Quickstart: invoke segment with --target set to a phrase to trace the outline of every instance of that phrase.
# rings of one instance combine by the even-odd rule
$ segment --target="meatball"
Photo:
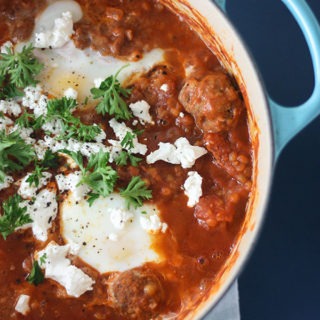
[[[112,279],[108,290],[111,301],[114,306],[122,315],[128,319],[151,319],[159,314],[159,312],[165,301],[165,297],[160,275],[151,269],[145,268],[135,268],[121,273]]]
[[[223,132],[219,133],[209,133],[204,135],[204,140],[205,140],[207,149],[211,152],[214,158],[215,163],[220,167],[224,169],[228,174],[239,182],[243,185],[246,185],[249,189],[252,172],[251,164],[250,160],[250,156],[238,150],[237,145],[230,140],[227,132]]]
[[[194,116],[197,126],[205,132],[211,132],[215,133],[227,130],[235,126],[241,113],[242,107],[242,103],[240,98],[229,77],[223,72],[219,71],[208,75],[199,81],[194,78],[189,78],[182,88],[179,95],[179,100],[183,107]]]

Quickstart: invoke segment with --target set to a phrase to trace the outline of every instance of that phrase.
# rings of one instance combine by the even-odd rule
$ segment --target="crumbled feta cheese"
[[[135,119],[135,120],[132,121],[132,125],[135,126],[137,126],[139,122],[139,121]]]
[[[205,148],[197,146],[192,146],[186,138],[182,137],[175,141],[175,145],[177,148],[177,155],[180,161],[183,168],[190,168],[194,165],[196,160],[201,157],[208,152]]]
[[[147,231],[150,232],[154,233],[159,232],[165,233],[167,229],[167,224],[162,222],[157,214],[153,214],[149,215],[141,215],[140,218],[140,223],[142,228]]]
[[[132,221],[134,217],[133,213],[125,209],[121,208],[112,208],[108,214],[110,214],[110,220],[113,225],[115,228],[120,230],[124,229],[124,228],[127,223],[127,222]]]
[[[202,177],[195,171],[191,171],[189,172],[188,173],[188,177],[185,182],[184,185],[184,190],[185,195],[189,198],[188,201],[187,206],[191,207],[195,206],[199,201],[199,200],[202,195]]]
[[[30,296],[29,295],[21,294],[19,297],[15,306],[15,311],[19,312],[20,313],[25,316],[27,315],[30,310],[29,304],[30,298]]]
[[[95,88],[99,88],[101,84],[104,80],[103,78],[98,78],[94,79],[94,84]]]
[[[21,127],[17,125],[13,125],[15,126],[9,128],[8,132],[10,133],[16,131],[18,131],[20,136],[25,142],[27,144],[34,144],[36,140],[30,137],[33,132],[33,129],[31,128],[27,128]]]
[[[100,143],[104,140],[106,139],[106,134],[102,128],[100,126],[101,131],[100,132],[94,139],[95,141]],[[97,126],[95,123],[94,126]]]
[[[138,118],[141,124],[149,123],[153,123],[151,116],[149,112],[150,106],[146,101],[142,100],[130,104],[129,107],[132,111],[134,116]]]
[[[27,199],[35,197],[38,190],[47,185],[52,176],[52,174],[48,172],[43,172],[42,175],[43,175],[39,180],[39,185],[37,186],[36,187],[33,183],[31,186],[27,180],[30,177],[31,173],[28,173],[21,181],[20,187],[18,191],[18,194]]]
[[[4,178],[4,182],[1,183],[0,181],[0,190],[2,190],[8,188],[13,181],[14,181],[13,177],[9,176],[5,176]]]
[[[67,89],[64,92],[64,96],[67,98],[77,99],[78,95],[78,92],[76,90],[71,87]]]
[[[9,126],[13,125],[13,121],[9,118],[5,116],[1,117],[0,115],[0,131],[4,130],[7,131],[8,127]]]
[[[80,150],[81,154],[89,158],[92,155],[96,154],[101,150],[104,152],[110,151],[108,150],[110,149],[103,144],[98,142],[85,142],[87,143],[82,143],[79,152]],[[67,145],[67,149],[69,150],[68,147]]]
[[[53,242],[50,242],[44,250],[40,251],[37,255],[38,259],[46,253],[46,258],[44,264],[41,265],[41,267],[45,268],[45,277],[53,280],[57,282],[65,288],[68,295],[75,297],[80,297],[84,293],[89,290],[93,289],[94,280],[91,278],[80,269],[71,264],[71,261],[66,257],[69,252],[70,254],[70,245],[60,246]]]
[[[42,129],[46,132],[49,132],[55,135],[58,135],[62,133],[63,131],[63,123],[61,119],[54,119],[42,125]]]
[[[29,86],[24,89],[25,96],[22,99],[22,105],[32,110],[33,110],[34,113],[36,117],[47,114],[47,103],[48,97],[43,94],[42,93],[42,88],[39,84],[35,87]]]
[[[61,17],[54,20],[54,25],[52,30],[47,30],[43,32],[37,33],[35,34],[34,45],[37,48],[59,48],[65,45],[69,41],[71,37],[74,32],[73,27],[73,21],[71,12],[67,11],[62,13]]]
[[[0,51],[0,53],[5,53],[6,55],[7,51],[7,48],[12,49],[13,47],[13,46],[12,42],[8,41],[7,41],[1,46]]]
[[[148,155],[146,159],[147,163],[151,164],[157,161],[162,160],[169,163],[174,164],[180,164],[180,162],[176,154],[176,148],[173,144],[169,143],[163,143],[161,141],[158,145],[159,147],[158,149]]]
[[[18,116],[21,112],[21,108],[19,104],[13,100],[0,100],[0,112],[1,112],[5,114],[13,115],[14,116]]]
[[[121,142],[124,138],[126,136],[127,132],[133,133],[132,129],[126,126],[125,123],[120,123],[114,118],[109,121],[110,128],[111,127],[112,128],[116,136],[119,140]],[[137,137],[136,137],[132,139],[133,141],[133,148],[129,150],[131,153],[142,154],[140,155],[145,155],[147,151],[147,146],[143,144],[139,143]],[[108,140],[108,142],[112,144],[112,142],[110,142],[115,140]]]
[[[160,88],[160,90],[164,91],[165,92],[169,91],[168,90],[168,84],[162,84]]]
[[[59,174],[55,176],[60,192],[67,191],[71,190],[71,194],[76,201],[80,201],[86,194],[90,192],[90,190],[88,186],[84,184],[78,185],[82,178],[82,175],[80,171],[76,171],[67,175]]]
[[[41,191],[36,196],[34,202],[32,201],[26,202],[28,201],[23,202],[22,205],[27,207],[27,214],[29,214],[33,222],[32,222],[21,227],[21,229],[32,227],[33,233],[38,240],[43,241],[47,241],[47,231],[52,227],[52,222],[55,218],[57,214],[58,207],[56,197],[56,191],[45,189]]]
[[[158,145],[160,148],[152,152],[147,156],[146,160],[149,165],[159,160],[162,160],[169,163],[174,164],[180,164],[184,168],[191,168],[194,164],[196,160],[208,152],[205,148],[190,145],[189,141],[186,138],[182,137],[175,141],[174,146],[170,143],[164,143],[160,142]]]

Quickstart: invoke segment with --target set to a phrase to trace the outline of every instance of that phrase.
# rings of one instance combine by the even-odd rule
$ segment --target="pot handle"
[[[269,97],[275,141],[275,156],[277,158],[284,147],[293,137],[320,114],[320,26],[315,16],[305,0],[282,0],[294,17],[301,29],[303,33],[309,49],[312,61],[314,72],[314,81],[315,85],[312,93],[308,100],[297,106],[288,108],[277,103]],[[226,9],[226,0],[216,0],[216,2],[224,12]]]

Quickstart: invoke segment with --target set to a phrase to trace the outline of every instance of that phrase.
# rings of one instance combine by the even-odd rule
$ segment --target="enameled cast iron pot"
[[[305,0],[282,0],[293,15],[302,30],[310,50],[315,76],[315,88],[309,99],[303,104],[293,108],[286,108],[271,100],[266,92],[256,67],[248,50],[225,14],[225,0],[216,0],[217,4],[207,0],[162,0],[162,2],[180,14],[200,36],[209,48],[213,50],[227,70],[236,78],[249,109],[249,125],[251,137],[256,150],[254,157],[254,179],[252,196],[248,208],[245,222],[240,234],[236,247],[219,276],[217,284],[213,287],[209,298],[200,305],[187,319],[201,319],[210,309],[214,307],[236,278],[243,267],[256,241],[262,225],[269,195],[275,163],[282,149],[289,141],[293,137],[320,113],[320,27],[314,15]]]

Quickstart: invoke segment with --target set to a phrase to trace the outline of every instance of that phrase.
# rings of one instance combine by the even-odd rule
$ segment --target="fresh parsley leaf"
[[[42,70],[43,66],[35,57],[33,53],[34,48],[32,44],[27,45],[29,46],[24,46],[21,52],[14,52],[13,48],[7,47],[6,49],[6,53],[0,53],[0,76],[2,79],[6,78],[10,85],[13,85],[14,87],[10,89],[12,93],[14,88],[24,88],[31,85],[34,85],[38,82],[35,78],[40,72]]]
[[[93,88],[90,90],[92,95],[94,99],[103,98],[96,107],[97,113],[103,115],[108,114],[115,117],[116,119],[129,120],[132,116],[127,105],[123,98],[127,98],[132,90],[123,88],[117,78],[119,74],[125,66],[120,68],[116,74],[108,77],[100,84],[99,88]]]
[[[114,189],[115,184],[118,178],[117,172],[110,166],[108,166],[109,158],[109,152],[104,152],[101,150],[96,154],[90,156],[87,167],[83,176],[82,182],[88,185],[93,192],[94,193],[98,194],[103,197],[108,196]]]
[[[70,151],[63,149],[65,150],[59,150],[60,153],[64,153],[70,156],[76,163],[79,167],[82,173],[82,178],[78,185],[85,184],[93,191],[89,195],[88,200],[90,207],[99,196],[106,197],[114,190],[115,184],[118,178],[117,172],[110,166],[108,165],[109,159],[109,153],[101,150],[96,154],[92,155],[89,157],[87,166],[85,168],[84,165],[83,158],[80,152],[74,152]]]
[[[31,272],[28,276],[27,279],[28,282],[35,285],[36,286],[43,282],[44,280],[44,275],[42,271],[38,262],[39,261],[34,261]]]
[[[16,87],[16,85],[9,83],[5,83],[5,84],[1,81],[2,84],[0,90],[0,99],[4,100],[6,99],[10,99],[23,96],[23,91]]]
[[[47,254],[45,253],[40,257],[39,262],[40,260],[40,265],[44,265],[46,261],[47,257]]]
[[[124,166],[127,165],[128,161],[129,159],[131,164],[131,165],[136,167],[138,164],[142,159],[138,157],[135,156],[129,152],[124,150],[123,149],[115,160],[116,164],[120,166]]]
[[[31,145],[26,144],[24,140],[20,136],[19,131],[15,131],[7,135],[3,129],[0,133],[0,182],[4,182],[4,174],[8,172],[17,171],[22,169],[33,161],[35,157],[35,152]]]
[[[136,176],[131,179],[131,180],[126,189],[121,189],[120,191],[120,195],[125,198],[128,209],[132,206],[136,209],[137,208],[142,206],[143,204],[143,200],[151,199],[152,197],[152,191],[148,189],[145,183],[141,178],[140,176]]]
[[[40,180],[43,176],[43,168],[37,165],[36,165],[34,170],[29,176],[26,180],[26,182],[28,182],[30,186],[35,185],[35,187],[38,187],[40,182]]]
[[[134,148],[134,145],[133,140],[136,136],[135,134],[128,131],[123,139],[120,144],[121,144],[122,147],[126,149],[130,149]]]
[[[18,118],[17,118],[15,122],[19,127],[24,128],[31,128],[35,130],[37,130],[41,128],[41,127],[44,123],[44,119],[43,115],[39,116],[40,117],[35,117],[35,115],[27,112],[25,112]]]
[[[57,168],[59,165],[58,160],[59,158],[57,153],[53,153],[52,151],[48,149],[45,153],[44,157],[42,160],[38,160],[35,164],[35,168],[31,174],[29,176],[26,181],[31,187],[33,184],[37,187],[39,186],[40,180],[43,176],[43,171],[47,170],[51,168]]]
[[[93,205],[94,201],[98,199],[99,198],[99,194],[93,193],[92,192],[88,194],[87,202],[88,202],[90,207]]]
[[[48,101],[48,111],[47,113],[46,122],[52,121],[54,119],[60,119],[63,125],[63,132],[56,138],[58,139],[67,140],[73,138],[85,142],[94,140],[95,137],[100,134],[102,129],[96,125],[87,125],[81,122],[81,120],[77,117],[73,116],[72,111],[76,107],[77,103],[75,99],[64,97],[60,99],[53,99]]]
[[[6,241],[7,236],[14,232],[15,229],[28,223],[32,222],[30,215],[26,213],[28,208],[25,206],[20,206],[23,200],[19,195],[14,195],[5,200],[2,204],[2,214],[0,217],[0,232]]]

